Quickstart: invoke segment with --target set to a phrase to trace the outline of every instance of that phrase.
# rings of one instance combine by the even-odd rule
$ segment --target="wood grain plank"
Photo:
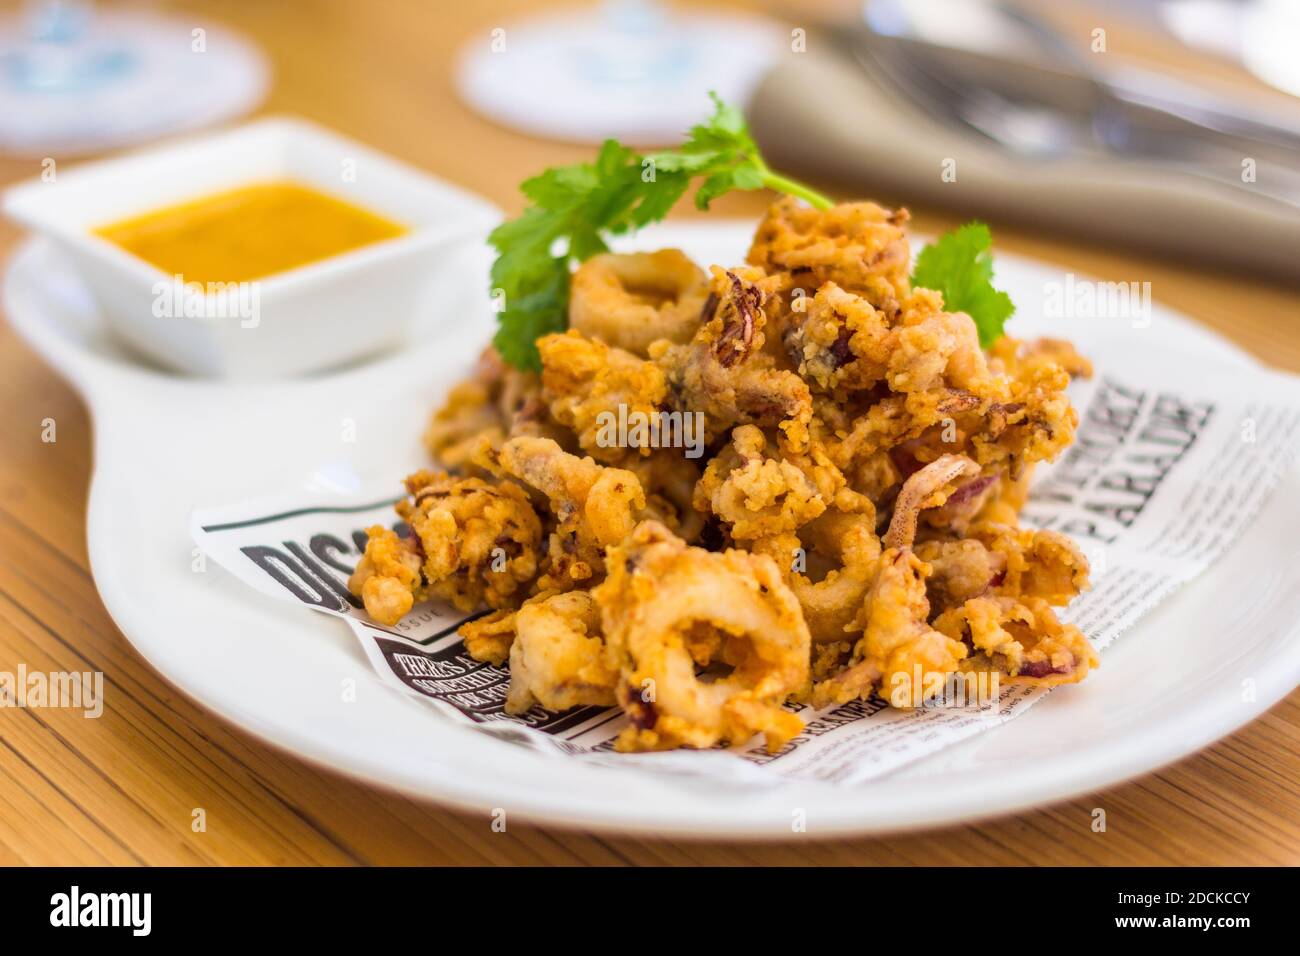
[[[226,724],[177,692],[134,652],[106,615],[86,565],[84,510],[92,458],[92,423],[76,395],[5,327],[0,328],[0,567],[0,668],[93,669],[105,673],[106,708],[98,720],[59,710],[0,710],[0,864],[500,864],[796,866],[952,864],[1300,864],[1300,691],[1218,746],[1137,781],[1031,813],[925,833],[856,840],[805,838],[773,843],[700,842],[601,837],[509,823],[505,832],[494,832],[487,814],[459,814],[357,782],[294,758]],[[336,0],[314,3],[308,29],[300,5],[196,1],[163,5],[203,23],[224,20],[247,32],[272,55],[277,79],[267,108],[305,114],[477,190],[512,212],[520,207],[515,184],[540,166],[585,158],[587,148],[532,139],[484,122],[455,100],[447,64],[461,43],[540,5],[532,0],[469,4],[359,4]],[[999,247],[1111,281],[1151,281],[1153,297],[1212,327],[1274,366],[1300,371],[1300,293],[1292,288],[1072,240],[993,218]],[[940,232],[959,221],[942,210],[913,209],[917,231]],[[716,213],[753,217],[765,201],[758,195],[725,197]],[[37,174],[38,161],[0,158],[0,184]],[[58,422],[58,442],[40,441],[41,421],[49,416]],[[1092,832],[1092,811],[1099,806],[1108,814],[1106,833]],[[193,832],[191,810],[207,810],[207,832]],[[11,249],[18,233],[0,224],[0,250]],[[780,15],[795,16],[796,5],[777,3],[767,5]]]

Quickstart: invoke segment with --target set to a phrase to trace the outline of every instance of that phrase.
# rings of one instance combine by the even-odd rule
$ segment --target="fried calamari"
[[[681,343],[689,341],[696,332],[709,290],[705,273],[679,249],[667,249],[649,253],[596,255],[584,262],[573,275],[570,293],[569,326],[585,337],[599,339],[614,347],[644,357],[650,344],[661,339]]]
[[[546,556],[536,583],[537,589],[564,591],[594,583],[604,575],[605,548],[623,540],[644,513],[647,499],[635,474],[625,470],[600,466],[592,458],[580,458],[564,451],[551,439],[520,437],[506,442],[499,454],[499,465],[503,473],[544,495],[548,502],[550,518]]]
[[[539,339],[537,344],[543,362],[542,395],[555,421],[573,432],[582,451],[605,464],[622,464],[632,457],[649,455],[652,451],[650,428],[633,431],[630,441],[619,442],[616,426],[620,413],[625,421],[648,420],[656,418],[665,405],[668,392],[667,378],[661,368],[622,349],[610,347],[598,339],[588,339],[571,329],[567,334],[552,334]]]
[[[802,721],[781,704],[807,682],[810,638],[798,605],[771,559],[737,550],[714,552],[687,545],[657,522],[645,522],[609,553],[609,577],[592,592],[598,604],[608,649],[619,670],[618,700],[631,722],[615,744],[621,750],[657,750],[681,746],[710,747],[721,742],[741,743],[762,732],[770,750],[777,750],[802,728]]]
[[[389,626],[401,618],[416,600],[438,597],[467,612],[484,604],[497,608],[519,604],[538,572],[541,523],[526,494],[515,484],[491,484],[479,478],[458,478],[444,472],[420,471],[405,479],[409,497],[397,503],[396,510],[412,532],[405,539],[382,527],[370,528],[366,550],[348,585],[363,598],[368,614]]]
[[[616,670],[610,665],[600,630],[600,614],[591,593],[583,591],[573,591],[528,601],[514,616],[515,635],[509,654],[511,680],[506,705],[507,713],[524,713],[537,704],[548,710],[561,711],[584,705],[611,706],[615,703]]]
[[[780,278],[782,287],[814,290],[829,282],[866,296],[873,303],[885,307],[907,296],[909,291],[910,249],[903,227],[910,217],[906,209],[890,211],[870,202],[844,203],[825,210],[809,208],[788,197],[775,202],[758,227],[746,261]]]
[[[939,291],[911,287],[905,212],[857,202],[817,211],[786,198],[773,205],[755,234],[746,265],[703,271],[678,251],[591,257],[572,277],[569,331],[539,338],[540,373],[517,372],[490,351],[432,419],[425,442],[449,472],[420,472],[406,480],[409,497],[397,506],[410,534],[375,526],[350,583],[374,618],[391,625],[426,597],[494,609],[459,629],[470,656],[512,670],[507,712],[617,704],[629,720],[616,745],[624,751],[740,744],[759,734],[776,750],[803,728],[791,703],[830,707],[877,695],[895,707],[919,707],[949,679],[989,673],[1009,682],[1049,685],[1081,681],[1098,662],[1084,634],[1055,615],[1088,585],[1088,562],[1062,534],[1018,525],[1033,468],[1071,444],[1078,419],[1065,391],[1072,376],[1091,375],[1091,365],[1065,341],[1001,339],[985,350],[970,316],[947,309]]]
[[[764,348],[767,317],[763,307],[769,295],[761,270],[751,269],[724,270],[714,266],[710,295],[704,304],[701,326],[689,343],[680,346],[663,340],[650,347],[650,356],[666,373],[677,410],[704,414],[709,443],[721,439],[729,428],[743,423],[779,427],[794,448],[804,445],[812,415],[811,396],[807,385],[796,373],[777,367],[775,359]]]

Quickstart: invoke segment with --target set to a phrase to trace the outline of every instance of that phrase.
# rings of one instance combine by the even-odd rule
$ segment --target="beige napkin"
[[[751,127],[767,159],[779,169],[852,183],[860,194],[893,205],[927,202],[967,214],[1056,226],[1097,240],[1141,247],[1215,266],[1252,271],[1300,283],[1300,212],[1271,199],[1187,173],[1110,159],[1033,161],[1018,157],[977,136],[943,126],[878,86],[856,63],[839,55],[809,53],[788,58],[764,79],[749,104]],[[1265,182],[1270,168],[1260,159],[1256,169],[1257,182]],[[954,181],[944,181],[944,169],[955,170]]]

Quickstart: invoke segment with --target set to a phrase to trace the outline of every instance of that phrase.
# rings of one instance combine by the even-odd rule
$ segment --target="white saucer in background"
[[[607,2],[600,13],[549,14],[512,24],[507,22],[485,31],[464,47],[456,73],[459,91],[469,105],[499,123],[540,136],[578,142],[599,142],[611,136],[634,146],[660,145],[680,140],[683,131],[706,117],[713,109],[704,92],[712,90],[728,103],[742,106],[775,57],[789,48],[791,38],[771,21],[729,13],[699,13],[675,9],[661,12],[657,3]]]
[[[249,112],[261,102],[269,85],[269,67],[258,49],[237,34],[197,14],[182,18],[109,10],[100,6],[62,14],[73,22],[45,27],[57,38],[32,43],[28,18],[16,15],[0,20],[0,152],[60,158],[119,148],[223,122]]]

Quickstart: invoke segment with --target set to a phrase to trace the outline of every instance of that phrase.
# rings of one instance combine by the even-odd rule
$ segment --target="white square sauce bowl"
[[[15,186],[4,193],[3,210],[8,217],[55,242],[73,263],[95,297],[110,328],[138,351],[169,368],[200,376],[252,380],[289,377],[345,364],[400,345],[420,317],[463,294],[466,281],[486,285],[486,276],[465,276],[458,249],[483,245],[487,233],[500,219],[499,211],[483,199],[321,127],[296,118],[271,117],[239,127],[88,164]],[[380,215],[406,228],[400,234],[250,282],[191,287],[94,232],[102,226],[247,185],[280,180],[297,183]]]

